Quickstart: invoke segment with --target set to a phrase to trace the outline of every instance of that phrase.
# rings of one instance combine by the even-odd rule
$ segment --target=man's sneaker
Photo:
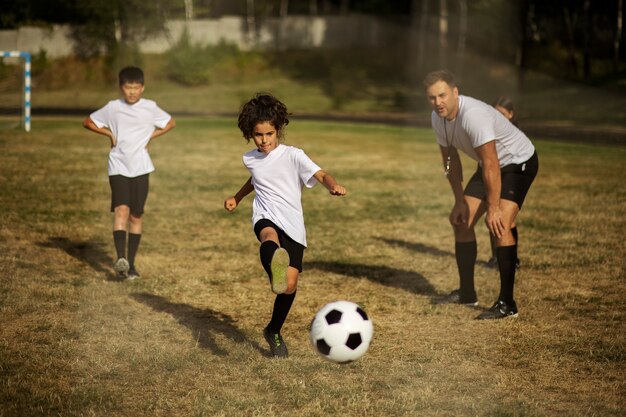
[[[119,277],[125,279],[128,277],[128,273],[130,266],[128,262],[124,257],[116,259],[118,260],[114,263],[113,267]]]
[[[286,292],[287,288],[287,272],[290,260],[288,252],[283,248],[278,248],[273,255],[271,263],[271,287],[273,292],[277,294],[282,294]]]
[[[284,358],[288,358],[288,350],[286,345],[280,333],[272,333],[267,326],[263,331],[264,339],[268,342],[270,349],[271,355],[275,357]]]
[[[470,306],[477,306],[478,302],[476,296],[468,298],[469,297],[462,297],[459,289],[458,289],[451,292],[450,294],[433,299],[433,304],[458,304]]]
[[[130,280],[134,280],[140,278],[140,275],[134,266],[131,266],[128,271],[127,276],[127,280],[132,281]]]
[[[518,311],[515,302],[509,304],[503,301],[499,300],[488,310],[482,313],[476,317],[477,320],[500,319],[510,317],[518,317]]]

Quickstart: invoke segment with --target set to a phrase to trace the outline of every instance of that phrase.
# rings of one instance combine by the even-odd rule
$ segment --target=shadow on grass
[[[420,243],[404,241],[405,240],[391,239],[379,237],[374,237],[374,239],[381,241],[389,245],[393,246],[397,246],[405,248],[415,252],[423,253],[439,257],[449,257],[454,258],[455,254],[451,252],[441,250],[437,248]],[[491,265],[487,261],[477,260],[476,265],[492,269]]]
[[[352,264],[336,262],[329,262],[315,261],[313,262],[307,262],[307,268],[316,269],[357,278],[365,278],[371,281],[387,286],[402,289],[416,294],[425,295],[435,295],[436,291],[430,282],[422,275],[416,272],[381,266],[357,264]]]
[[[208,308],[202,309],[187,304],[179,303],[174,303],[163,297],[147,293],[134,293],[129,295],[137,301],[146,305],[159,312],[164,312],[171,315],[181,324],[190,329],[194,338],[200,347],[211,350],[215,355],[224,356],[228,355],[228,351],[219,347],[215,339],[214,335],[219,333],[236,343],[248,343],[263,354],[269,356],[269,350],[264,350],[255,342],[248,339],[243,332],[236,327],[235,322],[230,316]]]
[[[113,259],[108,255],[103,243],[97,242],[73,241],[65,237],[57,237],[49,237],[47,241],[37,243],[38,246],[46,248],[56,248],[62,250],[74,258],[88,265],[96,272],[104,274],[107,280],[116,281],[120,280],[112,269]]]

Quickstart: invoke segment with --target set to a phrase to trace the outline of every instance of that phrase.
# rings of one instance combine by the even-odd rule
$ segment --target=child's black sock
[[[268,329],[273,333],[279,333],[285,321],[290,310],[296,295],[296,292],[290,294],[281,294],[277,295],[275,300],[274,305],[271,321],[268,325]]]
[[[517,254],[517,245],[513,245],[511,246],[497,247],[497,254],[501,285],[500,292],[498,299],[512,305],[514,300],[513,296]]]
[[[141,238],[141,234],[129,233],[128,242],[128,260],[130,267],[134,267],[134,262]]]
[[[126,230],[117,230],[113,232],[114,242],[116,250],[117,255],[117,259],[125,257],[126,249]]]
[[[262,264],[271,281],[271,263],[274,253],[280,246],[274,241],[269,240],[264,242],[260,246],[260,259]]]
[[[475,240],[470,242],[455,242],[455,254],[460,280],[460,295],[465,300],[476,300],[476,294],[474,286],[474,268],[477,256],[477,244]]]

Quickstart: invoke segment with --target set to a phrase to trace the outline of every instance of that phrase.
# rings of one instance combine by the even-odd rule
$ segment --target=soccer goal
[[[23,123],[25,131],[29,132],[31,128],[31,56],[29,52],[19,51],[0,51],[0,55],[3,60],[7,58],[15,58],[23,60],[24,64],[23,89],[22,109],[23,119]]]

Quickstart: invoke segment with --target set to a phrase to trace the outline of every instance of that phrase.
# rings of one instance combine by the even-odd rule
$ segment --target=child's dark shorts
[[[254,231],[259,241],[260,241],[260,233],[264,228],[269,227],[273,228],[277,233],[279,238],[280,246],[286,250],[290,257],[289,266],[296,268],[300,272],[302,272],[302,267],[303,255],[305,248],[304,246],[290,238],[285,232],[268,219],[260,219],[254,226]]]
[[[539,165],[536,151],[529,160],[520,164],[513,164],[505,166],[501,168],[501,193],[500,198],[511,201],[516,202],[520,210],[521,209],[528,191],[537,174]],[[479,165],[477,170],[469,181],[463,194],[483,200],[486,200],[486,189],[483,180],[482,171],[482,167]]]
[[[129,206],[131,214],[135,215],[139,215],[143,214],[146,200],[147,200],[149,184],[149,174],[131,178],[120,175],[115,175],[109,176],[109,180],[112,194],[111,205],[112,213],[116,207],[122,205]]]

